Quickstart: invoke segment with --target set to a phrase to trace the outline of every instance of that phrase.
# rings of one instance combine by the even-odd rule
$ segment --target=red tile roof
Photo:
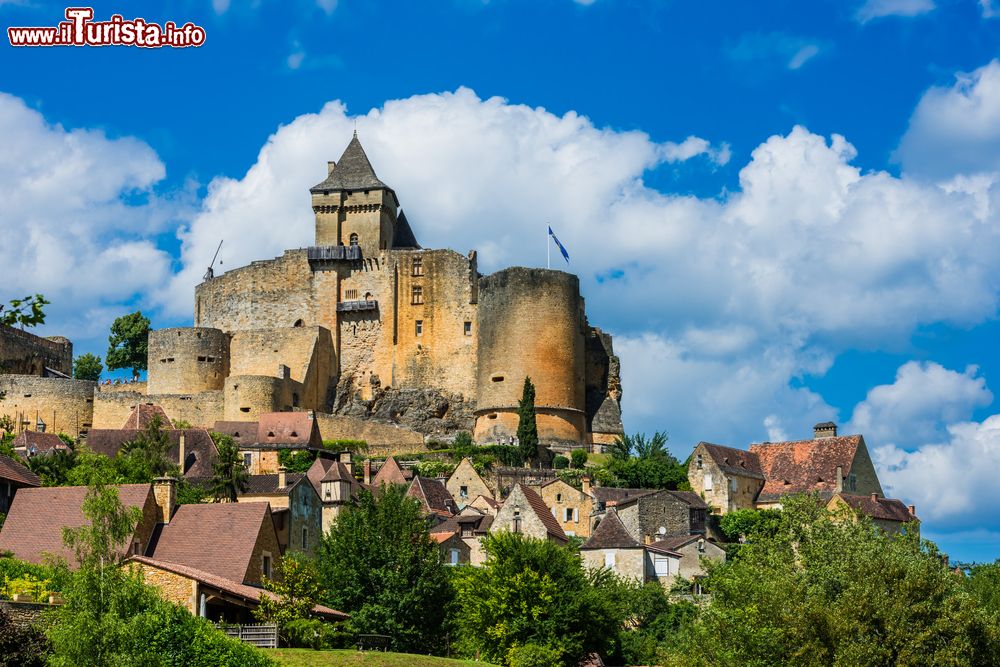
[[[618,548],[639,548],[643,547],[638,541],[634,539],[622,523],[616,511],[608,510],[606,517],[600,522],[588,540],[581,546],[581,550],[592,550]]]
[[[213,503],[180,505],[168,525],[164,525],[152,542],[146,554],[154,559],[198,569],[232,581],[243,583],[248,574],[255,545],[261,530],[274,530],[268,503],[261,502]]]
[[[46,433],[26,430],[16,437],[11,444],[13,448],[19,452],[23,452],[27,455],[31,456],[37,454],[46,454],[56,450],[71,451],[70,447],[66,445],[58,435],[53,433]]]
[[[7,480],[22,485],[32,487],[36,487],[41,485],[40,478],[22,464],[14,459],[0,454],[0,479]]]
[[[384,484],[407,484],[408,481],[402,470],[394,458],[389,456],[380,468],[370,484],[376,488]]]
[[[519,483],[515,487],[515,489],[520,488],[527,502],[535,514],[539,517],[546,529],[548,535],[564,542],[568,540],[561,526],[539,494],[529,487]]]
[[[750,451],[758,456],[766,481],[758,497],[758,501],[774,501],[787,494],[817,491],[827,496],[836,491],[836,467],[841,466],[843,475],[847,476],[859,446],[863,446],[863,438],[859,435],[851,435],[789,442],[754,444],[750,446]]]
[[[161,420],[161,427],[164,429],[172,429],[172,424],[165,412],[160,406],[152,403],[147,403],[143,404],[139,404],[133,407],[129,416],[121,428],[124,429],[145,429],[151,422],[154,416],[159,416]]]
[[[751,451],[727,447],[701,441],[698,446],[702,446],[718,467],[725,473],[764,480],[764,476],[758,456]]]
[[[452,496],[441,481],[421,477],[417,474],[407,492],[407,496],[415,498],[420,502],[425,512],[436,514],[444,518],[454,515],[456,510],[456,505]]]
[[[321,447],[322,443],[316,422],[309,412],[286,412],[266,413],[262,414],[258,423],[257,444],[262,446],[266,445],[308,447]]]
[[[74,528],[89,524],[82,511],[82,507],[88,487],[63,487],[23,488],[16,493],[8,516],[0,533],[0,552],[10,550],[16,558],[34,563],[43,563],[46,553],[65,558],[70,565],[75,565],[74,555],[63,545],[62,532],[63,527]],[[118,485],[119,499],[124,506],[142,508],[152,493],[151,485],[147,484]],[[130,545],[130,540],[119,549],[123,553]]]
[[[228,435],[233,438],[237,445],[256,445],[258,438],[258,422],[246,421],[216,421],[212,430],[218,433]]]
[[[243,599],[252,603],[258,603],[262,596],[276,597],[273,593],[264,589],[228,580],[211,573],[191,567],[140,556],[133,556],[128,560],[177,574],[196,581],[207,586]],[[320,605],[314,605],[312,612],[326,617],[332,620],[343,620],[349,616],[345,613]]]
[[[218,451],[208,431],[200,428],[178,430],[171,429],[162,431],[170,441],[170,447],[167,452],[167,457],[175,463],[179,463],[180,449],[180,435],[184,433],[185,443],[185,463],[184,476],[189,479],[200,479],[213,477],[213,465],[218,456]],[[143,430],[131,429],[91,429],[86,438],[86,444],[92,451],[113,458],[126,443],[134,440],[143,434]]]
[[[873,519],[902,522],[903,523],[916,520],[916,516],[910,513],[909,509],[901,500],[878,497],[873,499],[871,495],[862,495],[839,493],[839,497],[853,509],[858,512]]]

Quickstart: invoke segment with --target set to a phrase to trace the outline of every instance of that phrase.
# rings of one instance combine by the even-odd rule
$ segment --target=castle
[[[210,269],[195,291],[194,327],[155,330],[150,334],[147,383],[120,387],[75,387],[80,381],[0,375],[0,413],[15,414],[20,421],[52,411],[51,431],[84,432],[89,428],[117,427],[137,402],[155,402],[172,418],[210,428],[216,421],[249,422],[268,412],[306,410],[316,413],[324,438],[367,436],[371,439],[418,439],[470,430],[478,443],[509,442],[516,433],[518,404],[526,375],[534,381],[540,442],[556,451],[607,444],[621,432],[619,364],[609,334],[588,325],[577,277],[560,271],[515,267],[484,276],[478,272],[476,254],[421,248],[392,188],[379,180],[355,134],[338,162],[329,162],[327,178],[310,189],[315,221],[315,246],[285,251],[279,258],[258,261],[215,277]],[[45,397],[43,408],[28,399]]]

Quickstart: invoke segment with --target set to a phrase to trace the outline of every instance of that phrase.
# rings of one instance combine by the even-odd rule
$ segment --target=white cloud
[[[933,0],[866,0],[856,13],[857,20],[864,23],[876,18],[891,16],[914,17],[934,10],[936,6]]]
[[[958,173],[970,174],[1000,169],[1000,61],[995,60],[971,73],[958,74],[952,86],[931,88],[924,94],[911,117],[908,129],[895,155],[906,171],[913,174],[935,178],[943,178]]]
[[[748,33],[741,36],[738,42],[728,49],[728,54],[733,60],[746,62],[778,61],[788,70],[797,70],[823,52],[832,48],[829,44],[812,39],[779,32],[770,33]]]
[[[40,291],[50,300],[48,325],[43,331],[75,337],[89,333],[82,324],[90,322],[92,312],[120,309],[139,295],[149,293],[169,280],[171,257],[149,240],[166,227],[169,216],[176,211],[173,203],[158,199],[151,188],[164,177],[164,166],[149,145],[130,137],[111,139],[101,131],[65,128],[47,123],[41,114],[27,107],[21,99],[0,92],[0,134],[6,138],[0,156],[0,234],[6,240],[0,302]],[[110,319],[99,326],[106,331]]]
[[[948,531],[1000,528],[1000,515],[986,510],[1000,505],[1000,486],[996,482],[997,472],[1000,468],[1000,415],[993,415],[981,422],[963,422],[950,425],[947,430],[947,438],[941,442],[923,445],[914,451],[907,451],[891,445],[873,448],[872,453],[887,495],[903,498],[906,502],[916,504],[918,517]]]
[[[946,437],[946,425],[969,420],[975,409],[991,405],[993,397],[977,367],[971,366],[960,372],[947,369],[937,363],[911,361],[898,368],[894,383],[872,387],[864,400],[855,407],[848,430],[852,433],[863,433],[871,446],[893,445],[907,449],[924,443],[938,441]]]
[[[996,0],[979,0],[980,2],[981,10],[983,18],[988,19],[995,18],[1000,16],[1000,7]]]

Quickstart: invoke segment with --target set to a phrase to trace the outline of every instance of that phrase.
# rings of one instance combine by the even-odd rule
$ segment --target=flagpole
[[[549,238],[548,228],[548,224],[546,223],[547,228],[546,233],[547,260],[547,269],[551,270],[550,262],[550,258],[551,242]]]

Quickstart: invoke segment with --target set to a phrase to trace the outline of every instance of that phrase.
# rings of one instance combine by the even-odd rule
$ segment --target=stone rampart
[[[150,333],[148,359],[148,394],[186,394],[223,389],[225,378],[229,375],[230,357],[228,336],[220,329],[186,327],[155,330]]]
[[[136,405],[142,403],[154,403],[160,406],[172,421],[179,420],[187,422],[194,427],[211,428],[215,422],[224,419],[223,390],[206,391],[195,394],[170,394],[148,395],[137,392],[106,391],[103,385],[95,394],[93,428],[120,429]]]
[[[15,421],[18,432],[25,429],[36,430],[38,420],[44,421],[47,433],[64,433],[73,437],[77,437],[92,427],[94,408],[94,394],[97,383],[92,381],[57,378],[47,378],[28,375],[0,375],[0,414],[9,416]]]
[[[42,337],[8,326],[0,325],[0,373],[33,375],[42,376],[46,367],[67,375],[72,376],[73,348],[72,344],[68,339],[61,337]]]
[[[316,413],[316,420],[323,440],[338,440],[342,439],[363,440],[368,443],[367,455],[379,457],[422,451],[425,447],[424,436],[420,433],[407,428],[368,420],[325,413]]]

